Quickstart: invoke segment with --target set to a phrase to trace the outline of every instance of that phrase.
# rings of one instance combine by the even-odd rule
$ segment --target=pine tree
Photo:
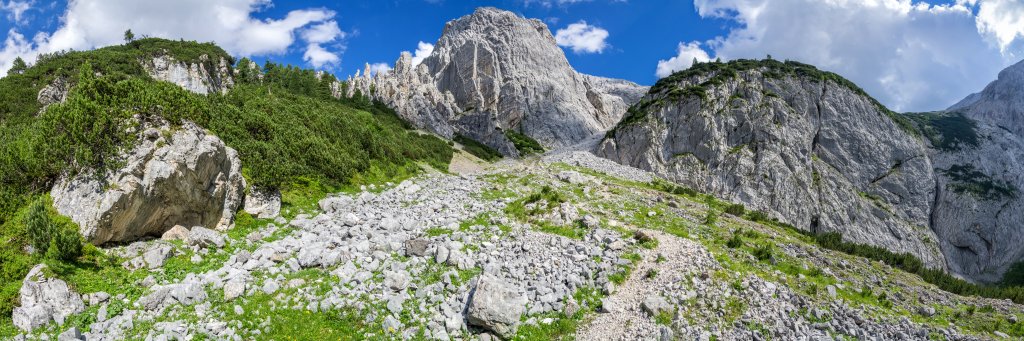
[[[129,29],[124,32],[124,39],[127,45],[131,43],[135,40],[135,36],[133,32]]]
[[[26,71],[28,67],[25,61],[20,57],[16,57],[11,68],[8,72],[8,74],[22,74]]]

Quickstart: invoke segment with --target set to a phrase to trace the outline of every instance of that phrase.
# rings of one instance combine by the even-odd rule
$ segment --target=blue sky
[[[447,21],[469,14],[478,6],[493,6],[545,21],[555,35],[564,34],[563,48],[571,64],[583,73],[626,79],[648,85],[670,72],[688,67],[692,60],[754,58],[796,59],[849,77],[885,104],[899,111],[940,110],[995,79],[999,70],[1024,58],[1024,3],[1017,0],[956,0],[934,1],[892,0],[713,0],[674,1],[630,0],[511,0],[489,1],[421,0],[366,1],[204,0],[148,1],[136,0],[84,0],[48,2],[40,0],[0,0],[0,33],[5,41],[0,52],[0,75],[5,73],[14,57],[21,56],[31,62],[36,54],[71,48],[81,50],[119,43],[124,29],[131,28],[136,34],[217,42],[232,54],[323,69],[344,77],[362,68],[363,63],[393,63],[401,51],[416,51],[420,42],[435,43]]]

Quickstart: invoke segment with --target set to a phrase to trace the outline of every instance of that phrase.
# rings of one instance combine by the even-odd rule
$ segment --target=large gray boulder
[[[770,69],[761,64],[710,80],[718,73],[706,72],[662,80],[602,142],[597,155],[656,173],[673,181],[761,211],[801,229],[818,233],[839,232],[848,240],[913,254],[931,267],[945,269],[945,262],[934,232],[929,228],[936,191],[936,179],[927,150],[914,135],[895,122],[887,111],[859,90],[841,82]]]
[[[144,236],[159,236],[176,225],[189,226],[201,226],[223,230],[230,227],[235,213],[242,201],[245,185],[240,171],[241,165],[236,151],[228,147],[218,138],[193,123],[188,122],[179,127],[162,126],[145,129],[137,145],[124,156],[124,166],[101,176],[88,172],[60,180],[51,191],[55,208],[62,214],[68,216],[79,225],[81,234],[90,242],[96,244],[131,241]]]
[[[491,331],[504,338],[508,339],[515,335],[520,323],[520,318],[526,310],[527,299],[523,294],[500,279],[490,274],[482,274],[478,279],[467,309],[467,320],[469,324],[481,327]]]
[[[448,22],[431,55],[418,65],[414,65],[408,52],[402,55],[391,72],[370,77],[369,70],[348,80],[345,95],[352,96],[357,92],[385,102],[413,124],[446,137],[459,133],[488,145],[507,155],[516,155],[516,151],[504,134],[504,130],[516,130],[550,147],[571,145],[609,128],[618,122],[629,106],[640,98],[647,88],[627,81],[609,79],[581,74],[574,70],[546,25],[540,20],[523,18],[512,12],[491,8],[480,8],[470,15]]]
[[[68,316],[82,312],[86,308],[79,294],[70,288],[67,283],[62,280],[48,277],[44,274],[45,265],[41,264],[31,269],[25,279],[19,292],[20,298],[20,306],[14,309],[12,317],[14,325],[23,331],[31,331],[53,321],[62,324]]]

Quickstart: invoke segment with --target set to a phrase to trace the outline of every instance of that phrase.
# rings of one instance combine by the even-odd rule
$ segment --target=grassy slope
[[[239,152],[243,165],[243,173],[253,186],[282,188],[287,206],[311,206],[326,193],[365,184],[412,176],[423,162],[439,169],[446,169],[453,151],[443,140],[408,130],[409,126],[383,105],[362,98],[338,100],[330,97],[328,85],[334,78],[319,80],[311,70],[267,64],[263,81],[243,73],[238,86],[226,95],[195,95],[168,83],[154,81],[144,73],[139,61],[158,53],[168,53],[179,60],[198,62],[201,55],[230,58],[223,50],[211,44],[147,39],[121,46],[43,56],[38,63],[24,72],[0,79],[0,284],[0,329],[10,329],[10,316],[22,278],[33,264],[45,261],[65,275],[102,278],[119,272],[117,263],[110,262],[91,246],[80,260],[67,265],[23,252],[27,240],[21,219],[27,204],[47,191],[58,176],[90,168],[103,169],[116,166],[115,156],[132,145],[136,136],[125,132],[139,125],[133,116],[145,121],[165,119],[176,125],[185,120],[193,121],[218,135]],[[52,106],[38,116],[41,107],[35,98],[40,89],[59,77],[75,84],[66,103]]]

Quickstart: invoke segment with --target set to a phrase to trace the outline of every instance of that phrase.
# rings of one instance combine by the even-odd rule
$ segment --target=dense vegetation
[[[499,160],[503,157],[497,150],[470,138],[460,134],[456,134],[454,137],[454,141],[460,143],[465,151],[481,159],[488,161],[494,161]]]
[[[967,164],[953,165],[948,169],[938,170],[951,179],[951,182],[946,186],[957,193],[972,195],[981,200],[999,200],[1005,198],[1016,198],[1018,190],[1013,184],[993,179],[990,176],[975,169],[973,165]]]
[[[511,129],[504,131],[505,135],[513,144],[519,153],[524,156],[542,153],[545,151],[543,147],[539,142],[520,132]]]
[[[811,65],[793,61],[778,61],[770,58],[762,60],[740,59],[725,62],[717,61],[693,64],[690,68],[676,72],[669,76],[658,80],[650,89],[647,97],[631,107],[623,119],[609,134],[614,134],[619,128],[640,122],[650,110],[664,104],[666,100],[676,102],[689,98],[707,99],[707,90],[736,78],[744,71],[759,70],[766,79],[779,79],[787,77],[796,77],[817,82],[832,82],[847,88],[871,101],[879,111],[887,115],[902,129],[914,135],[918,133],[911,121],[903,115],[891,111],[868,94],[860,87],[836,73],[820,70]]]
[[[0,81],[0,284],[0,316],[9,316],[22,278],[32,265],[44,261],[86,266],[95,248],[85,244],[85,252],[64,232],[78,230],[74,223],[54,213],[46,193],[58,177],[88,170],[106,170],[118,166],[118,155],[134,144],[138,127],[165,120],[175,126],[189,120],[211,131],[239,152],[245,177],[254,186],[278,188],[285,192],[314,190],[319,193],[359,184],[407,176],[418,169],[418,162],[446,170],[453,151],[442,139],[408,130],[409,126],[384,105],[359,97],[339,100],[330,96],[331,75],[317,76],[313,71],[268,63],[260,70],[241,68],[236,86],[226,94],[196,95],[170,83],[156,82],[148,76],[139,62],[158,54],[168,54],[181,61],[204,63],[230,57],[215,45],[144,38],[124,45],[83,52],[66,52],[42,56],[33,67],[15,70]],[[73,85],[65,103],[50,105],[44,112],[35,98],[40,89],[59,78]],[[27,245],[32,245],[36,252],[26,253]],[[249,65],[248,59],[238,64]]]
[[[977,131],[976,123],[972,120],[966,117],[961,113],[917,113],[906,115],[917,123],[919,128],[930,141],[933,147],[945,151],[955,151],[967,148],[977,147],[979,144],[979,137]]]

